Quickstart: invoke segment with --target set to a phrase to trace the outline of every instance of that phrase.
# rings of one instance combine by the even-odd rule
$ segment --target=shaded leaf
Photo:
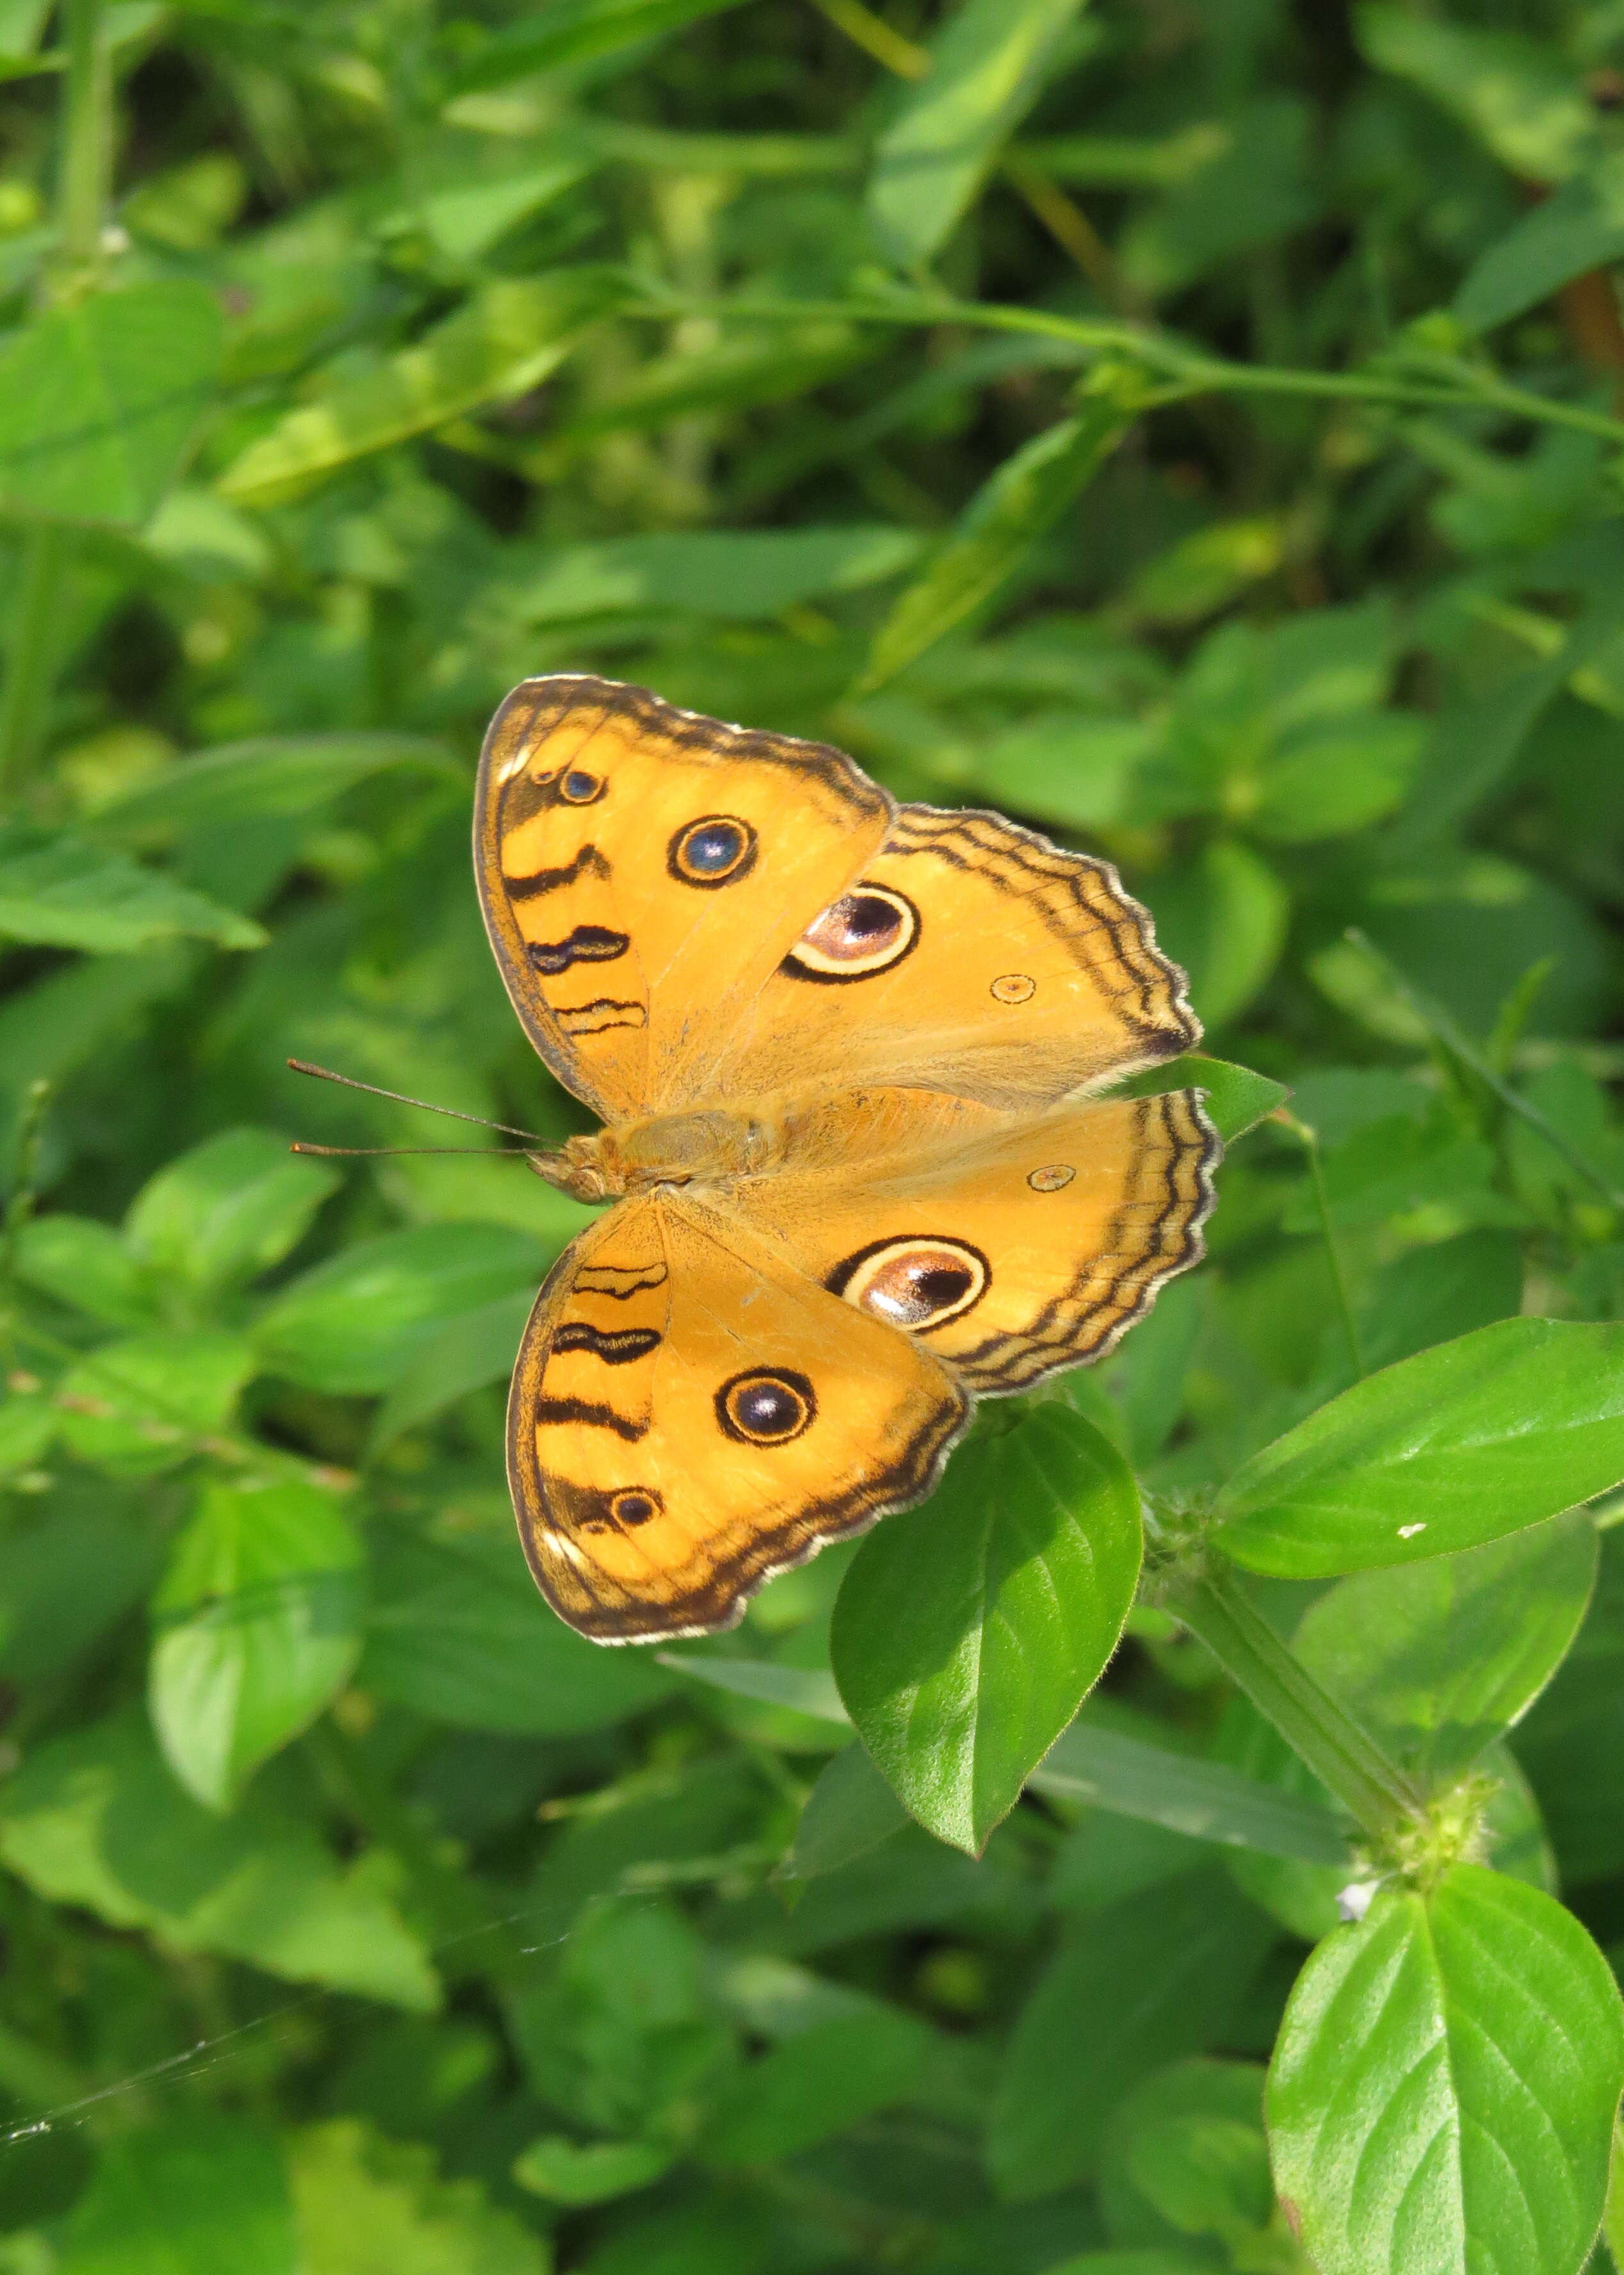
[[[230,2267],[244,2275],[296,2275],[296,2245],[286,2173],[276,2139],[237,2118],[195,2109],[138,2134],[103,2141],[90,2186],[68,2215],[52,2266],[62,2275],[200,2275],[204,2269]]]
[[[0,825],[0,935],[21,941],[105,954],[124,953],[179,936],[202,937],[227,949],[261,947],[267,936],[259,924],[121,855],[64,833],[49,833],[14,821]]]
[[[244,1129],[222,1132],[178,1158],[149,1181],[132,1203],[125,1224],[129,1247],[155,1272],[204,1293],[254,1276],[285,1257],[300,1239],[320,1205],[339,1183],[338,1172],[318,1160],[291,1155],[286,1139],[268,1130]]]
[[[1337,1818],[1325,1806],[1245,1775],[1225,1762],[1182,1754],[1080,1721],[1061,1735],[1030,1781],[1039,1790],[1091,1803],[1203,1840],[1331,1865],[1346,1865],[1348,1840]]]

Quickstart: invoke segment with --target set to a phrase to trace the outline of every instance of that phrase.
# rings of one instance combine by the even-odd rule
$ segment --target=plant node
[[[1454,1863],[1485,1862],[1492,1844],[1486,1819],[1498,1787],[1494,1779],[1474,1770],[1435,1795],[1396,1825],[1386,1842],[1385,1863],[1409,1886],[1424,1894],[1431,1891]]]

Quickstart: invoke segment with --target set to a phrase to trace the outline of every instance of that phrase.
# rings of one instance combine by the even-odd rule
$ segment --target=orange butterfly
[[[533,1165],[577,1197],[616,1203],[566,1251],[542,1288],[520,1349],[509,1407],[509,1471],[522,1536],[538,1584],[567,1622],[602,1643],[652,1640],[727,1628],[763,1580],[930,1492],[978,1395],[1013,1392],[1109,1349],[1169,1277],[1197,1259],[1219,1145],[1195,1092],[1098,1099],[1104,1085],[1187,1050],[1199,1037],[1182,983],[1113,868],[989,813],[898,805],[836,749],[697,717],[633,686],[564,674],[525,682],[503,702],[485,741],[477,795],[474,858],[487,928],[513,1005],[545,1062],[608,1126]]]

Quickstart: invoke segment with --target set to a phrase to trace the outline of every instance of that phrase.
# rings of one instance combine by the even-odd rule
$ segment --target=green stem
[[[1039,335],[1066,341],[1091,352],[1127,355],[1184,384],[1186,391],[1284,394],[1405,405],[1491,408],[1535,422],[1599,436],[1617,446],[1624,443],[1624,421],[1605,413],[1524,390],[1469,365],[1447,363],[1435,378],[1406,380],[1369,372],[1328,372],[1234,363],[1187,345],[1173,336],[1129,323],[1069,318],[1047,311],[897,292],[882,301],[691,299],[661,293],[640,309],[629,306],[623,313],[668,321],[674,313],[691,313],[744,321],[877,322],[901,326],[944,325]]]
[[[1170,1602],[1168,1607],[1199,1640],[1373,1840],[1383,1846],[1423,1809],[1421,1795],[1368,1735],[1318,1684],[1242,1591],[1227,1568],[1219,1567]]]
[[[1363,1379],[1366,1372],[1355,1315],[1340,1250],[1333,1228],[1318,1136],[1314,1130],[1281,1108],[1273,1117],[1298,1138],[1307,1155],[1319,1223],[1348,1357],[1356,1379]]]
[[[64,525],[42,522],[30,526],[22,540],[20,586],[4,689],[0,693],[0,797],[12,794],[31,768],[42,742],[57,658],[61,590],[69,540]]]
[[[62,150],[57,187],[57,216],[63,268],[83,285],[100,261],[103,220],[110,183],[112,87],[111,57],[100,32],[101,0],[65,0],[66,63]]]

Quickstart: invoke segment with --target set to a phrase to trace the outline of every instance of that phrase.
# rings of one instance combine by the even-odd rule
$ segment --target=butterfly
[[[1167,1279],[1199,1258],[1220,1144],[1195,1092],[1101,1097],[1107,1085],[1183,1053],[1200,1035],[1183,984],[1113,868],[989,812],[900,804],[835,748],[691,714],[643,688],[563,674],[524,682],[496,712],[481,752],[474,858],[484,920],[510,1001],[541,1059],[606,1126],[532,1165],[577,1198],[615,1204],[575,1239],[545,1281],[521,1342],[508,1409],[509,1477],[525,1553],[548,1602],[580,1633],[609,1644],[700,1634],[732,1626],[763,1581],[931,1492],[978,1397],[1017,1392],[1111,1349]]]

